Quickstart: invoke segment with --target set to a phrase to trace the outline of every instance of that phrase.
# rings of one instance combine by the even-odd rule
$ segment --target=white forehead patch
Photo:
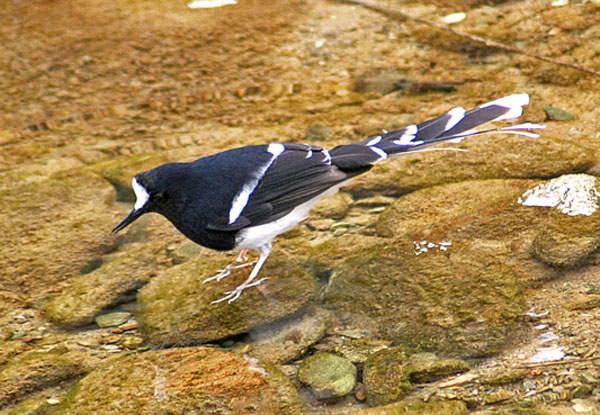
[[[132,182],[132,186],[136,196],[136,202],[134,206],[135,210],[138,210],[145,206],[148,201],[150,196],[146,189],[134,178],[133,178]]]

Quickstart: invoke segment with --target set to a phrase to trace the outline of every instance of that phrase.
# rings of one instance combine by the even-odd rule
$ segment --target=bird
[[[540,135],[529,131],[546,128],[543,124],[528,123],[477,130],[482,124],[521,117],[525,105],[529,104],[529,94],[518,93],[488,102],[468,111],[461,107],[454,108],[442,115],[424,122],[374,136],[358,142],[338,146],[330,150],[313,144],[293,143],[276,143],[246,146],[229,150],[188,162],[168,163],[138,174],[131,180],[136,199],[133,209],[111,232],[117,233],[144,214],[154,212],[162,215],[190,240],[205,247],[221,251],[240,250],[239,256],[228,266],[203,282],[223,280],[235,269],[254,265],[246,280],[240,285],[212,303],[235,302],[246,289],[262,284],[267,278],[256,279],[261,268],[271,253],[273,240],[306,219],[311,208],[323,198],[334,194],[353,178],[370,170],[375,164],[394,157],[429,150],[462,150],[455,148],[427,147],[442,142],[458,142],[466,137],[494,132],[516,134],[534,138]],[[258,260],[249,262],[247,256],[248,250],[258,251]]]

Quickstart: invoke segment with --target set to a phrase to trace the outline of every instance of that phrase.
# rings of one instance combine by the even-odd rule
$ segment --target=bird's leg
[[[220,281],[224,278],[231,274],[231,271],[237,269],[246,267],[252,265],[257,261],[252,261],[248,262],[247,253],[248,249],[241,249],[240,253],[236,259],[230,264],[225,268],[221,270],[215,275],[204,280],[203,283],[207,283],[207,282],[215,280]],[[235,263],[241,263],[238,265]]]
[[[259,258],[249,276],[244,282],[233,290],[226,292],[226,296],[220,299],[214,301],[210,304],[216,304],[227,300],[229,304],[239,298],[243,291],[247,288],[258,286],[268,278],[262,278],[256,281],[253,281],[258,274],[262,266],[268,257],[270,253],[272,247],[270,243],[266,243],[258,248]]]

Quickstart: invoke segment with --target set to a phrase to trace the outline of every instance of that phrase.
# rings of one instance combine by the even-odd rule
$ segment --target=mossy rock
[[[114,207],[115,190],[108,182],[97,175],[76,170],[70,170],[42,180],[28,182],[25,178],[22,185],[0,191],[0,218],[2,254],[0,258],[0,283],[15,303],[24,298],[41,300],[49,290],[56,290],[61,282],[80,275],[102,256],[116,248],[116,239],[110,236],[111,224],[116,222],[120,214]],[[0,311],[4,305],[0,302]]]
[[[409,374],[410,381],[413,383],[427,383],[436,381],[445,377],[465,372],[469,370],[471,366],[465,361],[461,359],[445,358],[441,358],[432,353],[418,353],[410,356],[406,364],[406,369]]]
[[[74,278],[69,286],[59,294],[51,298],[43,307],[44,315],[52,321],[64,325],[78,326],[92,323],[96,315],[104,310],[125,300],[129,293],[133,293],[147,283],[158,268],[156,264],[156,253],[146,245],[142,245],[104,263],[97,269],[87,274]]]
[[[236,270],[221,282],[214,281],[203,284],[204,279],[213,275],[226,266],[231,259],[222,257],[209,257],[190,261],[163,271],[139,292],[136,314],[140,329],[152,344],[185,344],[214,341],[229,336],[247,332],[260,325],[269,323],[292,314],[301,308],[316,296],[317,285],[315,278],[294,262],[280,254],[274,253],[261,269],[260,278],[269,278],[259,287],[252,287],[246,290],[239,299],[230,304],[226,302],[215,304],[210,303],[224,296],[224,292],[231,290],[240,284],[246,279],[251,267]]]
[[[354,413],[356,415],[443,415],[463,415],[469,412],[465,403],[457,400],[447,401],[439,401],[425,402],[418,400],[411,399],[373,408],[361,410]]]
[[[514,336],[521,315],[526,311],[523,293],[516,277],[516,272],[492,256],[457,243],[452,245],[448,251],[434,250],[421,255],[415,255],[414,241],[405,239],[388,242],[385,246],[376,246],[348,256],[335,267],[324,295],[325,305],[338,313],[343,313],[358,325],[365,321],[374,326],[370,328],[372,335],[408,346],[412,351],[431,351],[460,356],[479,356],[495,353]]]
[[[134,176],[139,173],[153,168],[157,166],[171,161],[167,155],[169,152],[164,152],[146,153],[138,154],[113,158],[85,167],[85,170],[96,173],[104,178],[114,186],[117,191],[117,196],[120,201],[126,201],[135,202],[135,195],[131,187],[131,182]]]
[[[76,358],[72,355],[68,355],[57,352],[32,352],[19,357],[10,363],[4,366],[0,370],[0,408],[16,401],[30,393],[51,386],[56,386],[59,382],[77,377],[85,373],[86,369],[82,363],[81,358]]]
[[[486,180],[450,184],[421,190],[400,198],[379,216],[376,226],[378,235],[388,237],[406,236],[418,241],[425,240],[437,243],[444,241],[459,241],[472,249],[488,253],[514,268],[523,284],[531,286],[559,277],[563,272],[555,267],[566,267],[580,265],[600,244],[600,213],[589,216],[568,216],[553,208],[520,205],[519,200],[523,193],[539,184],[540,182],[525,180]]]
[[[404,347],[392,347],[372,354],[366,360],[363,371],[363,383],[365,387],[368,406],[376,406],[385,405],[402,399],[412,388],[412,386],[409,378],[410,372],[406,370],[406,364],[408,357],[407,349]]]
[[[123,357],[93,371],[83,378],[58,406],[47,408],[43,413],[48,415],[129,414],[187,414],[192,412],[206,414],[234,413],[239,414],[285,414],[294,415],[302,413],[297,393],[290,381],[278,370],[268,366],[264,367],[239,355],[228,353],[205,347],[194,347],[152,351]]]
[[[304,359],[301,364],[298,373],[298,380],[303,383],[311,387],[312,391],[318,399],[331,401],[338,399],[346,395],[352,391],[356,384],[357,369],[350,361],[342,357],[329,353],[319,352]]]

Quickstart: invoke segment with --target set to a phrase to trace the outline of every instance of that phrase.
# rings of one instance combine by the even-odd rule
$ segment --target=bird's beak
[[[145,213],[145,211],[142,207],[141,209],[134,209],[115,227],[112,231],[113,234],[118,232],[133,222],[144,213]]]

